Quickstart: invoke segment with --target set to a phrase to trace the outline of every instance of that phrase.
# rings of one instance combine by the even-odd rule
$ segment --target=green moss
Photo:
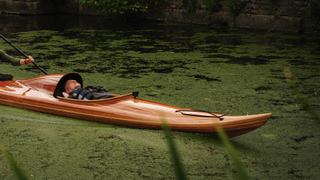
[[[226,5],[230,13],[232,14],[233,18],[233,24],[235,24],[235,18],[239,13],[241,5],[241,1],[239,0],[227,0],[226,3]]]
[[[315,179],[320,176],[318,169],[313,163],[320,161],[318,154],[320,129],[301,107],[292,94],[283,74],[283,68],[291,63],[291,71],[298,87],[311,105],[317,109],[320,101],[319,90],[319,37],[311,35],[296,35],[239,29],[209,29],[204,26],[166,26],[160,25],[153,31],[116,31],[73,29],[62,31],[32,31],[16,34],[10,40],[25,52],[35,57],[37,63],[50,73],[79,72],[83,76],[85,85],[99,85],[116,94],[126,94],[137,90],[141,92],[138,97],[181,107],[207,110],[220,113],[238,115],[265,113],[272,112],[273,116],[266,124],[254,131],[231,139],[239,157],[253,179],[294,179],[298,177],[304,179]],[[57,116],[0,105],[0,138],[28,175],[35,179],[107,179],[171,179],[175,177],[171,164],[171,159],[162,131],[129,128]],[[233,179],[233,168],[230,164],[230,159],[221,141],[213,136],[194,133],[172,132],[189,179]],[[18,67],[0,62],[0,72],[10,74],[19,79],[30,78],[43,74],[31,65]],[[7,179],[13,178],[2,159],[0,159],[0,177]],[[0,42],[0,47],[12,55],[19,56],[13,49],[4,42]]]
[[[204,0],[203,3],[208,9],[211,13],[213,13],[219,11],[222,6],[219,2],[218,0]]]
[[[196,0],[188,0],[187,9],[189,12],[194,12],[196,8]]]

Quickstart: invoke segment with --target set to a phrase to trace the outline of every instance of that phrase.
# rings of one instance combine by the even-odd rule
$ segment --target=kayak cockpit
[[[56,97],[61,101],[62,101],[70,103],[87,105],[91,104],[95,105],[94,104],[98,105],[99,104],[104,104],[118,102],[122,100],[131,99],[135,98],[134,97],[132,93],[124,95],[118,95],[112,94],[114,97],[106,99],[94,100],[82,100],[66,98],[61,96]]]

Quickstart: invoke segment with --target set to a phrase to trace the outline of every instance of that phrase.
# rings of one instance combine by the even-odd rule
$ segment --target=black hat
[[[66,91],[64,89],[65,83],[69,80],[76,80],[81,86],[82,89],[83,87],[83,81],[82,76],[77,73],[71,73],[64,75],[60,80],[57,85],[55,89],[54,94],[53,94],[56,99],[58,95],[59,96],[63,97],[63,96],[62,92]]]

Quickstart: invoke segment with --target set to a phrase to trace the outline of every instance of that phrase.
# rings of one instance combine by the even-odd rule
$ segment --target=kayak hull
[[[113,95],[116,97],[100,100],[80,100],[70,99],[59,96],[55,96],[61,79],[66,76],[72,73],[66,73],[62,74],[57,74],[45,75],[33,78],[21,80],[15,80],[0,82],[0,104],[5,105],[33,110],[51,114],[111,124],[128,127],[150,129],[162,129],[163,118],[173,131],[179,131],[203,133],[207,133],[217,135],[216,127],[220,126],[230,138],[247,133],[261,126],[266,123],[272,114],[270,113],[253,115],[233,116],[182,108],[143,99],[137,98],[132,94],[122,95]],[[72,75],[81,76],[73,72]]]

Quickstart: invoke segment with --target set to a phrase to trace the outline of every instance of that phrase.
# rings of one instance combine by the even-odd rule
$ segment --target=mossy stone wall
[[[204,6],[203,0],[197,0],[195,4],[195,9],[191,12],[187,8],[188,4],[191,0],[175,0],[171,1],[167,0],[166,6],[161,9],[152,11],[142,15],[142,18],[163,20],[167,22],[183,22],[200,24],[225,25],[245,28],[260,29],[279,31],[294,33],[304,32],[309,33],[317,33],[311,29],[311,20],[305,17],[308,5],[310,0],[241,0],[241,5],[239,15],[235,17],[235,25],[233,22],[233,18],[226,5],[226,0],[218,0],[222,7],[218,12],[211,13],[205,5]]]
[[[153,20],[161,20],[168,23],[173,22],[177,22],[201,24],[206,24],[222,26],[232,26],[244,28],[261,29],[287,32],[294,33],[306,32],[307,33],[316,33],[311,27],[311,19],[305,18],[308,5],[310,0],[241,0],[241,5],[239,15],[236,16],[234,20],[226,5],[226,0],[218,0],[222,7],[218,12],[211,13],[204,4],[203,0],[196,0],[192,11],[188,7],[192,1],[190,0],[165,0],[163,5],[158,9],[154,10],[150,10],[146,13],[135,14],[135,17]],[[0,13],[27,14],[34,14],[63,13],[68,13],[86,15],[101,15],[100,12],[90,7],[76,3],[71,0],[0,0]],[[107,14],[107,16],[116,16],[113,14]],[[131,13],[129,17],[133,17]]]

